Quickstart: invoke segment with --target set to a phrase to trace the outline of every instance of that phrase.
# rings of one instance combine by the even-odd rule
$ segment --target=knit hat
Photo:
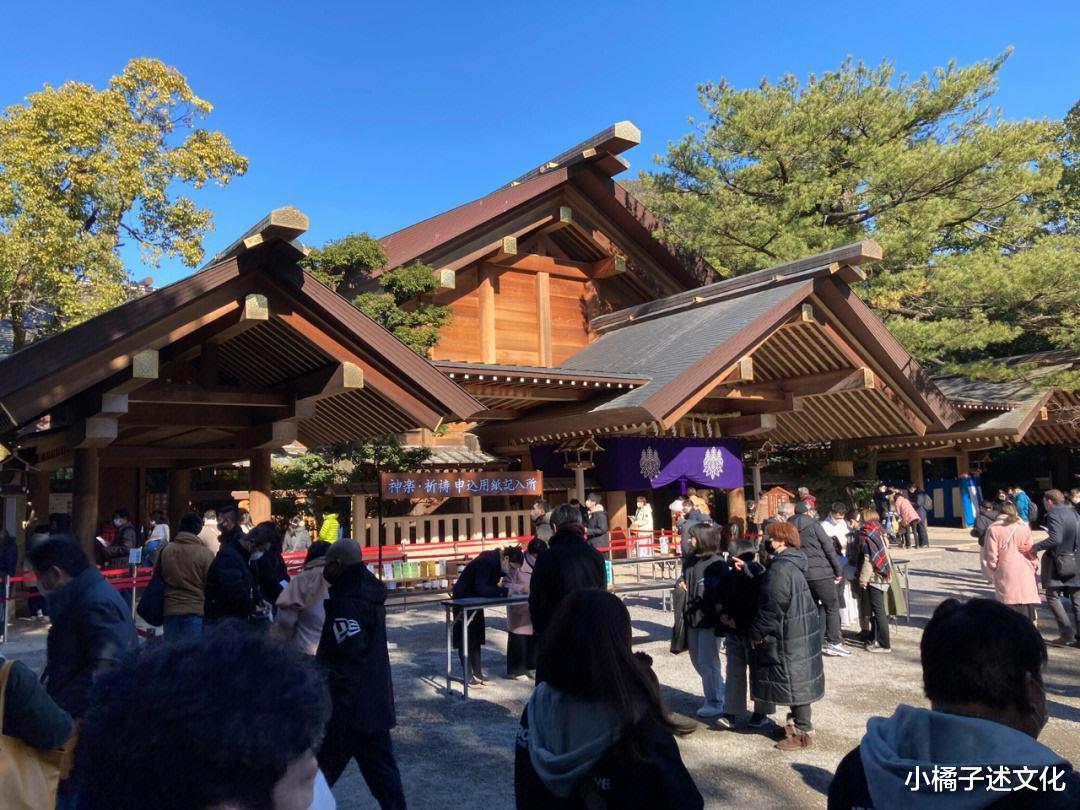
[[[335,561],[340,562],[343,566],[348,567],[354,565],[362,564],[363,560],[361,548],[357,542],[350,538],[343,538],[332,544],[326,555],[326,563],[329,564]]]

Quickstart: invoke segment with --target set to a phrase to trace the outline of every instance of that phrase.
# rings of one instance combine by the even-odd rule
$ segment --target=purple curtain
[[[614,438],[599,441],[605,451],[596,454],[596,479],[604,490],[636,490],[660,488],[674,481],[681,481],[718,489],[730,489],[743,487],[743,474],[740,443],[734,439]],[[534,467],[547,475],[562,477],[570,474],[563,465],[563,455],[554,451],[554,445],[531,448]]]

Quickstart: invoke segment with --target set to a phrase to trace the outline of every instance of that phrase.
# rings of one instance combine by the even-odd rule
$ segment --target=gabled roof
[[[754,364],[752,383],[743,377],[747,391],[733,396],[751,396],[753,386],[791,392],[789,385],[802,375],[807,385],[806,404],[790,416],[781,408],[773,422],[763,420],[753,429],[757,435],[773,434],[787,442],[800,433],[834,434],[842,421],[849,436],[864,436],[906,428],[916,432],[945,428],[961,417],[916,363],[847,287],[847,281],[864,277],[857,265],[881,257],[879,245],[869,240],[595,318],[591,325],[601,336],[558,366],[557,371],[602,369],[649,378],[647,383],[605,399],[537,410],[515,423],[484,428],[484,434],[495,440],[571,434],[586,429],[638,429],[641,424],[670,428],[725,380],[738,379],[736,365],[748,357]],[[848,419],[839,419],[833,401],[850,411]],[[753,408],[757,403],[741,398],[750,413],[769,413]],[[813,380],[834,381],[818,391]]]
[[[124,400],[108,400],[118,411],[107,415],[124,430],[125,421],[137,418],[128,409],[128,392],[133,390],[140,356],[149,354],[152,369],[130,398],[143,412],[170,405],[175,413],[190,381],[182,379],[157,379],[159,367],[182,376],[195,357],[202,361],[211,344],[218,387],[200,389],[206,400],[237,408],[278,406],[278,424],[291,423],[302,441],[310,446],[421,426],[432,428],[445,419],[464,419],[482,409],[481,405],[382,327],[300,269],[296,263],[303,253],[290,242],[295,230],[283,233],[273,214],[263,227],[235,243],[219,261],[195,274],[118,307],[70,329],[34,343],[0,362],[0,433],[26,425],[70,402],[83,401],[87,392],[96,392],[98,406],[110,391],[122,392]],[[200,438],[229,435],[223,427],[243,427],[235,415],[222,417],[223,421]],[[328,388],[325,375],[344,367],[350,381]],[[151,414],[142,413],[137,424],[149,427]],[[290,410],[297,397],[307,400],[303,409]]]
[[[629,166],[618,154],[640,142],[640,133],[632,123],[624,120],[572,147],[506,185],[484,196],[382,237],[380,242],[388,258],[386,267],[372,275],[417,261],[440,267],[449,257],[457,257],[463,244],[481,235],[491,241],[521,227],[518,217],[530,207],[548,202],[555,204],[568,186],[608,217],[684,287],[694,286],[715,276],[712,270],[701,258],[681,255],[665,246],[654,234],[660,224],[631,193],[610,178]]]

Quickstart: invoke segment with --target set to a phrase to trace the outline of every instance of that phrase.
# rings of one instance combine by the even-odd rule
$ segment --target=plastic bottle
[[[660,539],[660,554],[664,556],[668,555],[670,550],[669,543],[669,539],[666,535],[662,535]]]
[[[610,560],[605,560],[604,564],[605,566],[605,579],[608,590],[612,590],[614,585],[613,580],[613,572]]]

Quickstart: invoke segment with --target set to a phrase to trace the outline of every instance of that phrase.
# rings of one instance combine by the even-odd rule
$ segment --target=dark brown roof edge
[[[661,315],[747,293],[758,288],[831,274],[836,265],[855,266],[880,259],[883,254],[877,241],[870,239],[838,248],[711,284],[661,299],[596,317],[590,323],[590,329],[601,332],[627,325],[631,322]]]
[[[616,156],[641,143],[641,132],[632,122],[625,120],[617,122],[564,151],[537,167],[516,178],[501,188],[508,188],[531,180],[557,168],[561,168],[588,160],[603,159],[604,155]],[[619,159],[610,163],[611,172],[605,172],[609,176],[629,167],[625,161]]]

